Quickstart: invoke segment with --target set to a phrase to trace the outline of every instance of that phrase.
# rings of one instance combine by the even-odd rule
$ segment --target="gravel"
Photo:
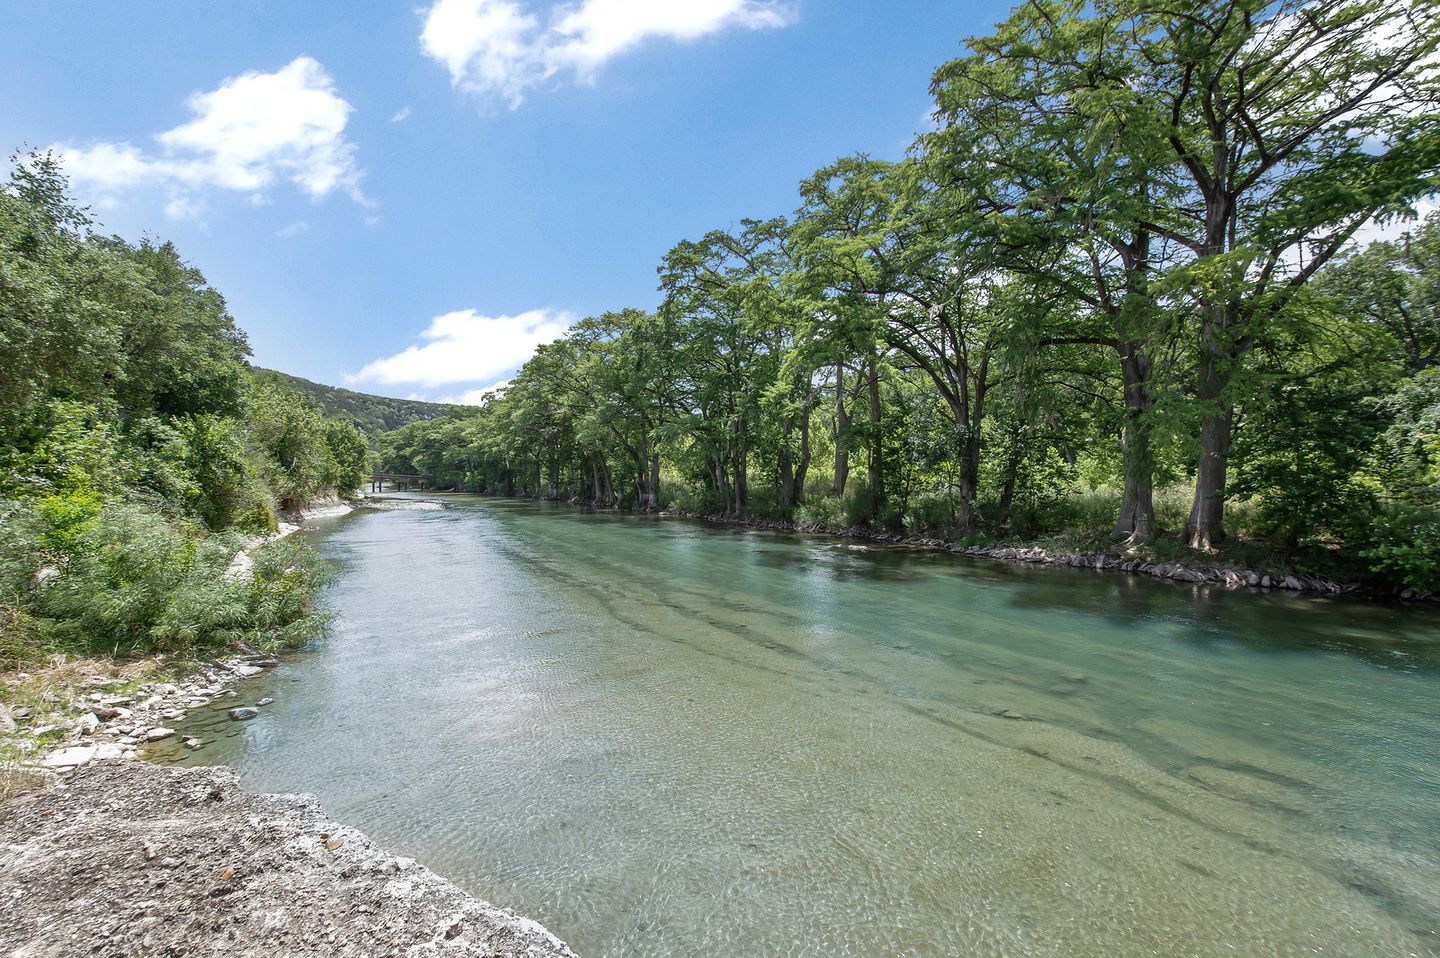
[[[388,855],[354,829],[329,821],[313,796],[251,794],[240,788],[235,772],[225,767],[167,768],[136,760],[102,760],[97,757],[50,787],[22,794],[0,807],[0,954],[15,958],[85,955],[93,958],[339,956],[350,958],[472,958],[576,958],[568,947],[535,922],[473,898],[416,862]]]

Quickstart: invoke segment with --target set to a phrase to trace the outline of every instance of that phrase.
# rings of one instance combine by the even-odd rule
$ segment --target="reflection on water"
[[[277,700],[250,724],[197,715],[184,730],[212,743],[179,761],[231,761],[255,789],[316,792],[332,813],[483,896],[541,920],[587,956],[1438,955],[1440,940],[1440,627],[1425,613],[1285,596],[1208,592],[1147,579],[975,562],[951,556],[523,503],[454,498],[445,510],[358,512],[314,533],[342,569],[334,636],[241,694]]]

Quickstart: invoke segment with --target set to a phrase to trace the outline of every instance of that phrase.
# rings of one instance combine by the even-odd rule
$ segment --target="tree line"
[[[326,419],[284,383],[253,381],[247,362],[249,348],[216,289],[168,243],[101,235],[68,193],[66,179],[52,155],[12,156],[12,175],[0,188],[0,667],[14,666],[53,652],[187,651],[197,646],[243,639],[266,646],[300,641],[324,625],[309,601],[326,572],[300,541],[282,540],[259,549],[251,576],[226,575],[236,551],[277,528],[277,514],[332,490],[355,491],[367,467],[367,441],[351,423]]]
[[[1402,239],[1359,247],[1366,224],[1400,222],[1440,186],[1436,4],[1366,0],[1210,0],[1176,5],[1144,0],[1033,0],[933,74],[935,123],[898,162],[847,156],[804,180],[794,216],[752,219],[673,246],[659,266],[662,305],[593,316],[535,354],[508,386],[476,410],[394,431],[382,443],[385,466],[476,490],[631,507],[937,531],[973,538],[1100,530],[1155,549],[1163,539],[1191,549],[1242,548],[1235,535],[1300,562],[1354,561],[1362,571],[1433,589],[1440,575],[1436,428],[1440,222],[1413,223]]]

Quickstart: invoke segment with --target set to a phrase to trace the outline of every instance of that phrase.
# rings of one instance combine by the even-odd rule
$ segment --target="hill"
[[[325,416],[351,421],[372,440],[380,434],[400,427],[410,422],[442,418],[459,407],[448,404],[384,397],[321,384],[270,369],[252,367],[253,375],[260,381],[278,381],[309,397],[320,409]]]

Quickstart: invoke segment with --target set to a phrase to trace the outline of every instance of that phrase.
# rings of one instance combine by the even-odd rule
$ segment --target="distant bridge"
[[[427,476],[384,473],[372,473],[367,476],[371,493],[385,492],[385,483],[391,483],[396,491],[405,491],[413,487],[423,490],[429,487],[432,483],[432,479]]]

